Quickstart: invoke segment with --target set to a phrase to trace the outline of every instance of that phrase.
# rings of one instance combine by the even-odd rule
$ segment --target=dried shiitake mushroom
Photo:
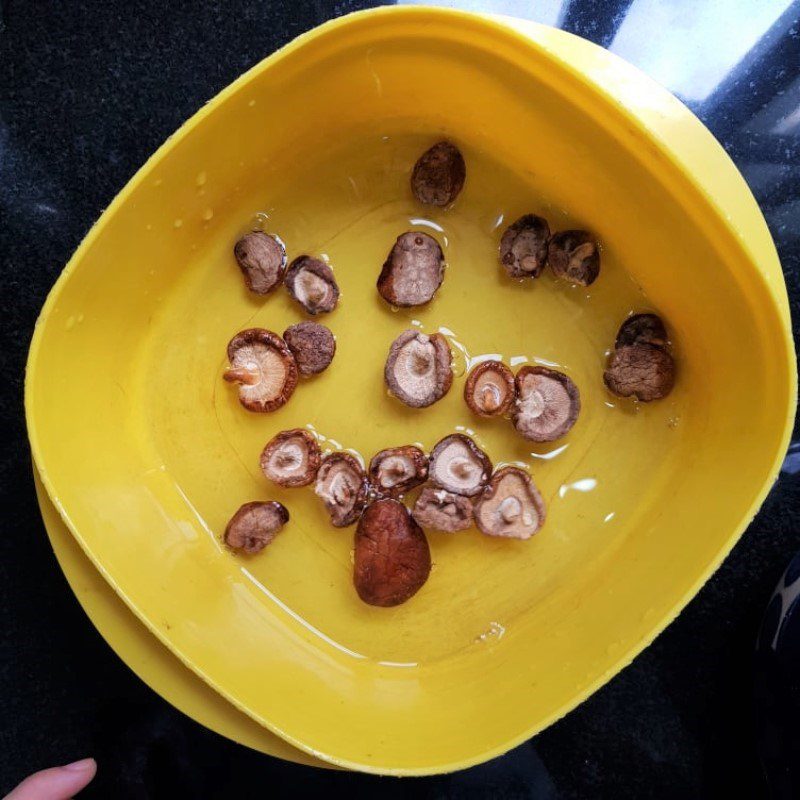
[[[224,541],[230,548],[250,554],[258,553],[274,539],[279,531],[289,521],[289,514],[286,508],[280,503],[276,501],[250,502],[241,506],[228,523],[224,535]]]
[[[512,404],[515,396],[514,375],[506,365],[496,360],[488,360],[480,363],[472,369],[465,384],[464,397],[467,406],[476,414],[487,417],[501,415],[508,411]]]
[[[636,397],[639,401],[647,402],[663,398],[668,395],[674,386],[675,374],[675,363],[671,355],[664,349],[648,344],[631,344],[617,348],[611,357],[604,375],[604,380],[608,388],[615,394],[622,397]]]
[[[577,387],[569,377],[559,371],[539,366],[521,368],[516,375],[516,389],[517,395],[512,418],[517,431],[524,437],[535,442],[549,442],[564,436],[572,427],[577,419],[580,411],[580,395]]]
[[[284,331],[283,338],[295,358],[300,374],[306,376],[317,374],[325,370],[330,364],[335,354],[336,348],[336,341],[331,331],[326,326],[313,322],[307,321],[292,325]]]
[[[392,394],[408,406],[419,408],[429,406],[443,397],[449,390],[452,384],[452,352],[446,338],[440,334],[427,335],[413,329],[408,329],[395,339],[390,348],[384,371],[385,382]]]
[[[371,459],[368,472],[371,485],[381,494],[395,497],[403,494],[412,488],[422,483],[427,479],[428,471],[428,458],[420,448],[410,445],[381,450]]]
[[[306,255],[302,255],[294,260],[288,268],[284,281],[290,295],[312,315],[332,311],[337,304],[340,292],[331,267],[323,261],[311,257]]]
[[[439,441],[432,450],[429,465],[429,477],[436,486],[452,493],[464,496],[474,496],[484,488],[491,475],[492,467],[490,459],[475,443],[470,437],[462,434],[452,434]]]
[[[576,284],[588,286],[594,282],[598,276],[600,269],[600,255],[597,243],[586,230],[568,230],[554,234],[550,240],[548,248],[548,261],[555,275]]]
[[[506,467],[497,471],[474,506],[474,514],[475,522],[480,531],[486,535],[527,540],[540,529],[545,520],[546,512],[544,502],[539,492],[526,472],[516,467]]]
[[[284,245],[278,238],[259,231],[253,231],[240,238],[234,247],[234,255],[242,272],[248,289],[256,294],[265,295],[272,291],[283,279],[286,267],[286,253]]]
[[[471,500],[467,497],[451,493],[443,489],[428,486],[424,488],[415,502],[412,512],[412,516],[422,527],[450,533],[465,530],[471,526],[473,517],[473,505]]]
[[[443,281],[445,264],[442,250],[437,241],[426,233],[410,231],[398,237],[383,266],[377,282],[378,291],[385,300],[394,306],[409,307],[425,304],[431,300]]]
[[[508,227],[501,237],[500,246],[500,261],[510,277],[516,278],[525,277],[538,277],[543,270],[547,259],[547,250],[550,233],[549,225],[545,219],[533,214],[528,214],[521,217]]]
[[[231,367],[222,375],[226,381],[239,384],[239,400],[247,410],[257,412],[271,412],[281,407],[290,399],[297,385],[298,371],[294,357],[281,337],[266,329],[254,328],[239,332],[229,343],[227,353]]]
[[[260,459],[260,466],[266,477],[277,484],[286,487],[302,487],[314,482],[320,465],[321,455],[317,441],[309,431],[302,429],[291,429],[279,433],[269,441],[263,450]]]
[[[335,527],[345,527],[355,522],[359,517],[367,502],[369,487],[366,475],[357,459],[349,453],[334,452],[324,458],[318,470],[314,492],[322,499]]]
[[[466,174],[465,160],[458,148],[448,141],[440,141],[420,156],[413,169],[411,179],[411,188],[415,198],[422,204],[440,206],[447,206],[454,202],[464,185]]]
[[[374,502],[361,515],[355,535],[354,570],[354,584],[359,596],[364,602],[374,606],[389,607],[402,604],[415,594],[427,580],[431,567],[430,549],[424,533],[403,504],[393,499],[382,499]]]
[[[622,323],[616,336],[615,347],[619,348],[627,345],[642,344],[647,344],[662,348],[666,347],[668,343],[668,336],[663,322],[659,316],[651,313],[633,314]]]

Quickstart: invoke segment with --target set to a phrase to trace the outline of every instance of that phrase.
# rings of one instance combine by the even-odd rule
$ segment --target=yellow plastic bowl
[[[321,27],[265,61],[218,96],[163,146],[114,201],[78,250],[46,302],[31,348],[25,401],[33,454],[47,491],[82,547],[124,600],[174,653],[236,706],[298,747],[339,765],[381,773],[424,774],[467,766],[505,751],[567,711],[621,668],[671,620],[726,554],[759,506],[774,478],[792,426],[796,387],[787,302],[780,268],[763,219],[739,174],[706,130],[671,96],[615,60],[578,45],[551,53],[547,29],[440,10],[390,8],[352,16]],[[361,605],[350,584],[352,532],[332,530],[308,490],[276,491],[258,474],[257,453],[276,430],[310,423],[331,442],[364,453],[415,439],[428,446],[459,425],[472,431],[497,460],[529,464],[549,505],[548,525],[529,543],[497,542],[475,533],[430,536],[435,567],[428,583],[409,603],[391,611]],[[325,320],[338,336],[338,356],[326,374],[299,387],[289,404],[273,415],[248,415],[220,379],[226,342],[238,329],[255,323],[279,331],[301,316],[283,293],[261,300],[247,295],[229,251],[259,211],[258,224],[283,235],[291,255],[306,251],[329,256],[344,294],[340,307]],[[415,322],[425,330],[447,328],[469,353],[561,364],[581,387],[585,408],[570,436],[554,447],[526,447],[505,424],[471,419],[461,402],[462,374],[448,397],[424,413],[400,409],[382,390],[381,367],[390,339]],[[603,244],[603,273],[590,291],[575,291],[547,277],[525,287],[503,279],[496,262],[497,237],[514,215],[539,210],[557,226],[588,225]],[[638,409],[606,394],[601,378],[604,356],[622,316],[639,307],[656,307],[669,322],[681,371],[669,400]],[[377,300],[373,282],[395,234],[433,226],[445,243],[450,268],[439,298],[426,309],[394,313]],[[468,185],[452,210],[431,215],[412,204],[407,173],[421,148],[444,135],[457,140],[468,158]],[[293,521],[264,554],[247,562],[227,553],[218,540],[227,519],[240,503],[269,495],[289,505]]]

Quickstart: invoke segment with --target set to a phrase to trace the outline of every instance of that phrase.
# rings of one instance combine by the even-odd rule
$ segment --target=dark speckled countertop
[[[793,448],[772,494],[729,558],[678,619],[634,663],[570,715],[528,743],[492,763],[452,776],[401,781],[329,772],[285,764],[226,741],[184,717],[142,684],[104,643],[74,600],[51,551],[36,507],[22,411],[22,380],[26,353],[36,315],[58,273],[95,219],[154,149],[195,110],[246,69],[296,35],[329,18],[374,4],[354,1],[165,3],[154,0],[71,2],[0,0],[0,336],[1,500],[3,532],[0,543],[0,792],[32,770],[93,754],[101,764],[97,780],[81,798],[232,798],[304,796],[304,792],[348,791],[357,797],[629,798],[764,797],[756,746],[751,655],[762,611],[783,568],[800,545],[800,448]],[[565,28],[611,49],[669,87],[701,118],[723,144],[748,181],[765,214],[781,255],[795,321],[800,310],[800,2],[788,0],[468,0],[444,5],[514,14]]]

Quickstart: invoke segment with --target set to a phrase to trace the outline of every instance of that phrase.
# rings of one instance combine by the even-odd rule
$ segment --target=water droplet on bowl
[[[174,228],[178,229],[178,228],[182,227],[183,223],[183,220],[179,218],[176,218],[173,223]]]
[[[477,636],[474,641],[477,643],[495,640],[499,640],[505,634],[506,629],[502,624],[492,621],[484,632]]]
[[[206,184],[207,178],[207,173],[204,171],[202,171],[197,174],[195,182],[197,187],[201,187]]]
[[[206,221],[210,221],[213,217],[214,213],[213,209],[209,208],[206,208],[203,213],[202,215],[202,219]]]

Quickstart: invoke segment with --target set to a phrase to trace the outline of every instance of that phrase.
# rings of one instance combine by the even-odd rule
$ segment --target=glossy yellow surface
[[[132,671],[143,681],[179,710],[199,723],[232,740],[271,756],[306,765],[331,768],[330,764],[319,760],[292,746],[238,710],[172,655],[131,612],[98,571],[72,536],[36,475],[36,492],[43,521],[56,557],[74,594],[100,634]]]
[[[233,84],[182,128],[125,188],[78,250],[46,304],[31,350],[26,399],[33,453],[47,488],[82,547],[135,612],[181,659],[240,709],[301,748],[338,764],[376,772],[418,774],[462,767],[500,753],[558,718],[629,661],[683,606],[731,547],[770,487],[790,431],[796,388],[786,295],[776,255],[763,220],[741,177],[707,131],[670,95],[604,52],[547,29],[443,11],[392,8],[345,18],[299,39]],[[473,430],[497,462],[519,460],[530,466],[550,508],[547,526],[529,543],[489,541],[475,532],[430,536],[435,566],[428,584],[406,605],[389,611],[360,605],[350,584],[352,532],[332,530],[308,490],[276,491],[257,472],[257,453],[274,431],[309,423],[326,439],[364,454],[411,439],[428,446],[459,425]],[[307,251],[328,256],[344,293],[340,307],[325,320],[338,336],[339,353],[328,373],[299,387],[290,404],[271,416],[248,415],[220,379],[226,341],[240,328],[257,323],[279,331],[301,316],[283,294],[257,300],[246,294],[229,250],[239,234],[255,223],[282,235],[292,256]],[[568,438],[554,446],[526,448],[506,424],[469,418],[460,399],[462,374],[445,400],[423,412],[406,411],[384,394],[380,369],[391,338],[415,321],[425,330],[447,329],[470,357],[488,353],[562,365],[581,387],[585,410]],[[591,290],[573,290],[547,277],[523,287],[502,278],[494,255],[502,225],[528,210],[546,214],[554,225],[591,226],[603,244],[603,273]],[[681,370],[671,398],[639,409],[608,396],[601,381],[603,358],[621,318],[632,308],[657,308],[670,323]],[[436,302],[415,313],[393,312],[378,301],[373,282],[394,237],[408,227],[432,228],[446,244],[449,271]],[[445,134],[458,141],[468,161],[467,187],[450,211],[427,214],[408,197],[407,176],[419,148]],[[289,505],[293,522],[258,558],[238,560],[218,544],[226,520],[242,501],[277,498]]]

